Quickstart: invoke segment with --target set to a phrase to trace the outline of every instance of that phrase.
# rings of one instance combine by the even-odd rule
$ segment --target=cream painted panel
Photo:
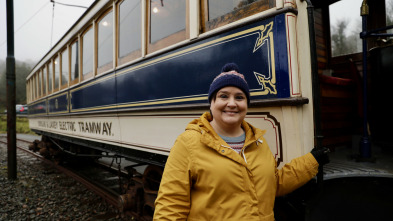
[[[262,110],[257,112],[249,113],[245,120],[251,124],[255,127],[260,128],[258,129],[267,130],[264,136],[271,150],[273,155],[278,162],[282,162],[284,160],[283,158],[282,151],[283,147],[282,142],[282,128],[281,124],[282,118],[282,113],[279,107],[267,110]]]
[[[184,116],[176,116],[166,115],[158,116],[160,115],[152,116],[120,116],[120,127],[123,146],[146,151],[168,155],[170,150],[176,139],[185,129],[188,123],[194,119],[198,118],[200,114]]]
[[[283,126],[286,139],[285,157],[288,159],[288,163],[291,159],[301,156],[302,154],[301,146],[302,130],[299,129],[301,123],[298,119],[297,111],[296,107],[284,107],[282,108],[283,112],[284,120],[286,122]]]
[[[298,71],[299,67],[298,66],[298,56],[297,35],[297,25],[296,20],[297,18],[295,14],[291,13],[288,13],[284,16],[286,16],[287,39],[288,49],[288,64],[290,77],[291,95],[293,97],[301,96],[300,85],[300,83]]]

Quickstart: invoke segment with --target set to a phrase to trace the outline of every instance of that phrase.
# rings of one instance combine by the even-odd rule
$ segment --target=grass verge
[[[31,131],[29,127],[29,123],[28,118],[24,117],[16,117],[16,133],[27,134],[31,134],[35,135],[35,133]],[[0,134],[7,133],[7,119],[6,115],[2,115],[0,118]]]

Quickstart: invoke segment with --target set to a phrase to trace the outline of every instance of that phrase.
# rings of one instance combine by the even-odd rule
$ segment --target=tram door
[[[324,137],[323,144],[333,149],[339,146],[354,147],[358,147],[359,143],[359,139],[363,130],[363,113],[362,92],[363,88],[362,69],[362,41],[359,36],[362,29],[362,19],[360,15],[360,10],[363,0],[343,0],[339,1],[317,1],[314,3],[315,9],[315,23],[318,63],[318,71],[320,78],[321,97],[322,133]],[[393,22],[393,0],[386,0],[384,1],[368,1],[369,8],[368,25],[368,29],[373,29],[386,26]],[[369,49],[381,46],[385,42],[380,39],[368,39]],[[370,80],[374,78],[371,70],[368,75]]]

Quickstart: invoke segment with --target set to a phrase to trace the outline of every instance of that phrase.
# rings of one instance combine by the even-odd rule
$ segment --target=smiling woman
[[[297,158],[279,170],[272,154],[264,137],[266,132],[254,127],[244,120],[247,112],[247,108],[250,98],[248,85],[243,75],[239,73],[239,68],[235,63],[225,64],[218,76],[214,79],[210,86],[208,99],[210,103],[210,113],[206,112],[199,118],[189,123],[185,131],[177,138],[166,163],[155,205],[154,220],[168,219],[211,220],[274,220],[273,208],[275,197],[292,191],[309,181],[318,172],[318,162],[313,152]]]
[[[215,131],[221,135],[231,137],[237,137],[244,134],[241,125],[246,115],[247,111],[247,99],[245,93],[237,87],[227,86],[217,91],[216,96],[212,99],[210,108],[213,119],[211,122],[211,124]]]

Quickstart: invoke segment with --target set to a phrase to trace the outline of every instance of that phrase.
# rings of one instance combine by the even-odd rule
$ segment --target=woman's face
[[[213,121],[222,129],[226,130],[232,128],[230,127],[235,127],[240,126],[244,119],[247,113],[247,98],[244,92],[240,89],[232,86],[228,86],[220,89],[217,93],[215,97],[211,102],[210,109],[213,116]]]

